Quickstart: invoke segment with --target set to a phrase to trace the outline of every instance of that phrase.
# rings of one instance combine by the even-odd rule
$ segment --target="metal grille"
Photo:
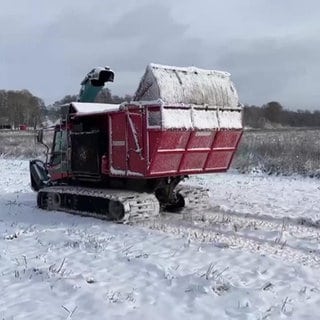
[[[72,149],[71,160],[71,165],[73,173],[79,173],[86,174],[90,173],[95,174],[99,174],[100,170],[99,161],[99,132],[95,131],[91,132],[71,133],[71,143]]]

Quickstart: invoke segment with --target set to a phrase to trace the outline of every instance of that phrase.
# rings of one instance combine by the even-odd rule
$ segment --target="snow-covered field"
[[[320,312],[320,183],[318,179],[273,177],[232,173],[202,176],[190,179],[189,183],[207,186],[211,191],[212,208],[206,212],[186,212],[180,215],[165,215],[154,221],[143,222],[133,226],[119,225],[94,219],[75,216],[59,212],[47,212],[36,208],[36,195],[29,188],[28,161],[0,159],[0,319],[219,319],[318,319]]]

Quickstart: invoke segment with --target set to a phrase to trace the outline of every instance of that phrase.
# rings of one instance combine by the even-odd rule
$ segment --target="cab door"
[[[48,170],[51,176],[51,180],[56,180],[64,178],[68,176],[69,168],[69,164],[68,145],[68,135],[69,135],[67,130],[59,129],[55,131],[54,136],[50,159],[48,166]]]

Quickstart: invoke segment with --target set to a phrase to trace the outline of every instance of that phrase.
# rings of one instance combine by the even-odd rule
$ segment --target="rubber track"
[[[96,198],[101,198],[121,202],[124,208],[124,216],[122,220],[117,222],[126,223],[133,223],[142,220],[153,218],[159,215],[160,212],[159,203],[156,197],[152,194],[120,190],[101,189],[66,186],[58,186],[56,187],[50,187],[41,189],[38,193],[57,193],[67,195],[73,195],[86,196]],[[54,207],[49,203],[49,210],[56,210],[68,212],[85,216],[92,216],[101,219],[110,220],[109,214],[101,214],[93,212],[86,212],[64,207]]]
[[[206,210],[210,208],[209,194],[209,190],[205,188],[197,186],[182,185],[177,187],[176,191],[183,196],[185,203],[185,210],[194,210],[192,209],[201,210]]]
[[[152,194],[135,192],[131,191],[111,189],[86,188],[84,187],[59,186],[40,189],[39,193],[49,193],[47,194],[57,193],[65,195],[73,195],[86,196],[96,198],[101,198],[121,202],[124,208],[124,218],[116,222],[126,223],[135,223],[144,220],[148,220],[159,216],[160,212],[160,206],[156,197]],[[182,185],[177,188],[177,192],[181,194],[184,198],[185,204],[185,210],[201,209],[204,210],[209,208],[209,194],[207,189],[200,187]],[[50,196],[47,210],[56,210],[63,211],[84,216],[89,216],[110,221],[110,216],[107,214],[101,214],[94,212],[82,211],[64,207],[55,207],[51,202]]]

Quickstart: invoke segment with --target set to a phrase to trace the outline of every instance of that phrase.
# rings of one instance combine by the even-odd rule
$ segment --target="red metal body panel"
[[[135,110],[137,111],[132,111],[127,114],[127,129],[128,135],[127,139],[128,147],[128,151],[127,155],[128,159],[128,174],[135,175],[144,175],[146,166],[146,151],[144,135],[145,135],[145,118],[140,110]]]
[[[126,114],[123,112],[118,112],[110,115],[110,126],[109,124],[110,132],[109,130],[110,146],[109,163],[110,169],[109,171],[112,175],[114,172],[117,176],[122,170],[126,172],[127,168],[127,163],[126,158],[128,145],[127,147],[127,137]]]
[[[161,120],[160,106],[152,105],[150,106],[132,106],[123,110],[106,112],[99,114],[76,115],[70,119],[67,130],[70,132],[80,124],[84,126],[84,134],[93,130],[101,132],[100,150],[105,150],[100,153],[100,169],[101,175],[113,177],[144,178],[153,178],[225,171],[229,168],[242,134],[242,129],[212,129],[208,130],[163,128]],[[70,165],[67,171],[61,167],[48,165],[52,176],[52,181],[74,176]]]
[[[146,116],[147,112],[143,112],[144,109],[137,108],[125,111],[110,113],[109,117],[110,121],[110,126],[111,145],[109,158],[110,160],[110,166],[109,171],[111,176],[124,176],[133,178],[142,176],[146,178],[204,173],[221,171],[225,171],[230,167],[231,161],[236,150],[242,134],[242,130],[184,130],[172,129],[166,130],[160,126],[148,127]]]
[[[145,144],[144,140],[145,130],[144,118],[141,110],[137,109],[129,112],[116,112],[109,115],[110,130],[109,133],[110,140],[109,163],[109,169],[110,175],[121,176],[143,176],[146,168]]]
[[[61,172],[60,167],[54,167],[50,166],[49,168],[48,166],[48,170],[50,174],[50,179],[53,181],[59,180],[67,178],[71,177],[70,176],[67,172]],[[60,172],[57,171],[59,170]]]
[[[224,171],[229,168],[233,156],[237,148],[242,132],[241,130],[226,130],[222,131],[148,131],[150,150],[150,164],[148,168],[146,176],[180,175],[185,174],[204,173],[220,171]]]

